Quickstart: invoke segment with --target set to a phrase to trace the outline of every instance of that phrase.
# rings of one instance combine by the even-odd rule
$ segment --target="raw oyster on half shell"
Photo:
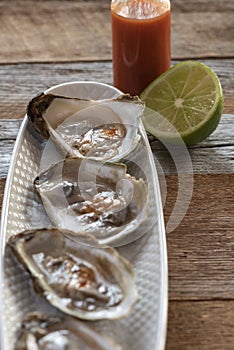
[[[67,158],[66,159],[52,166],[47,170],[43,172],[35,179],[34,184],[49,217],[55,226],[60,228],[69,229],[73,231],[84,231],[91,234],[102,244],[108,244],[114,246],[122,245],[133,241],[138,238],[133,231],[147,218],[148,206],[148,201],[147,188],[145,182],[141,179],[137,180],[126,172],[126,165],[119,163],[103,163],[89,159]]]
[[[22,322],[20,334],[17,341],[16,340],[15,350],[121,350],[121,346],[117,345],[111,340],[99,334],[86,325],[80,322],[72,320],[66,317],[53,316],[37,312],[34,312],[27,314]]]
[[[144,103],[137,97],[133,97],[129,95],[122,95],[116,98],[96,101],[76,98],[71,98],[50,94],[41,94],[30,101],[27,108],[27,113],[28,117],[32,122],[35,129],[39,132],[42,137],[47,139],[51,137],[54,142],[68,155],[79,157],[86,157],[99,160],[103,160],[116,161],[128,155],[136,146],[140,137],[138,133],[139,121],[144,109]]]
[[[129,262],[120,256],[115,249],[105,246],[100,246],[96,240],[86,234],[69,232],[71,231],[52,229],[39,229],[37,230],[28,230],[13,236],[9,238],[9,243],[13,251],[18,259],[29,272],[32,279],[35,291],[44,296],[48,302],[65,313],[81,319],[89,320],[112,319],[120,318],[126,316],[130,311],[134,305],[137,299],[137,291],[134,282],[134,274],[133,269]]]

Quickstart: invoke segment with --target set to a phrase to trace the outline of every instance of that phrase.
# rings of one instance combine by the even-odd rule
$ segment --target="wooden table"
[[[233,192],[234,182],[234,27],[233,19],[234,9],[234,0],[219,1],[215,0],[172,0],[172,64],[185,59],[198,59],[213,68],[220,78],[224,90],[225,102],[224,114],[217,130],[207,140],[189,149],[193,165],[194,188],[191,202],[183,220],[175,230],[167,235],[169,270],[169,310],[167,344],[166,349],[184,350],[189,349],[229,350],[234,348],[234,334],[233,330],[234,318],[234,222],[233,218],[234,210]],[[34,95],[50,86],[67,81],[84,80],[95,80],[101,82],[112,83],[111,44],[109,1],[73,1],[51,0],[44,1],[22,0],[0,0],[0,140],[0,201],[2,201],[5,181],[14,143],[27,103]],[[166,179],[167,195],[164,207],[165,219],[167,224],[177,196],[178,177],[166,149],[155,141],[151,146],[161,165]],[[193,175],[187,171],[187,176]]]

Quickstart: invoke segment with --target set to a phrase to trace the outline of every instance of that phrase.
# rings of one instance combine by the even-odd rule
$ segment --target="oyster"
[[[114,99],[98,100],[100,101],[78,99],[49,94],[41,94],[30,101],[27,108],[27,113],[28,117],[32,122],[36,130],[40,133],[42,137],[48,139],[50,136],[56,144],[68,155],[79,157],[86,157],[94,159],[116,161],[126,156],[134,149],[138,142],[140,137],[138,133],[139,119],[143,112],[144,105],[138,97],[132,97],[129,95],[122,95]]]
[[[97,241],[88,235],[80,233],[75,235],[70,231],[61,231],[57,229],[40,229],[38,230],[29,230],[10,237],[9,243],[18,259],[26,269],[30,272],[35,290],[46,298],[48,302],[62,311],[77,318],[89,320],[112,319],[116,319],[124,316],[128,314],[137,300],[137,292],[135,287],[133,270],[129,262],[124,259],[112,248],[104,246],[100,246]]]
[[[54,316],[50,316],[46,314],[37,312],[33,312],[28,314],[27,314],[22,323],[20,334],[15,346],[15,350],[50,350],[54,349],[59,350],[121,350],[120,346],[116,345],[113,341],[99,334],[86,325],[82,324],[81,322],[70,320],[69,318]]]
[[[126,165],[118,163],[103,163],[89,159],[68,158],[52,166],[37,177],[34,182],[37,191],[51,220],[56,227],[78,231],[82,230],[91,234],[102,244],[106,244],[114,246],[119,246],[130,242],[138,238],[134,232],[139,225],[147,218],[148,200],[146,185],[142,179],[138,180],[126,173]]]

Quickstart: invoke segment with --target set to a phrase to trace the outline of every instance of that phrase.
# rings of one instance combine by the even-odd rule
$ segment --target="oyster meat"
[[[114,246],[122,245],[133,241],[137,238],[134,233],[135,229],[147,218],[148,204],[148,198],[146,185],[142,179],[137,180],[132,176],[126,173],[126,165],[119,163],[102,163],[94,160],[73,158],[66,158],[66,159],[52,166],[47,170],[41,173],[34,181],[37,192],[41,198],[48,215],[56,227],[78,231],[82,230],[91,234],[102,244],[108,244]]]
[[[86,157],[94,159],[103,160],[116,161],[126,156],[134,149],[138,142],[140,137],[138,133],[139,121],[144,109],[144,103],[137,97],[133,97],[129,95],[122,95],[114,99],[98,100],[99,101],[71,98],[49,94],[41,94],[30,101],[27,108],[27,113],[28,117],[32,122],[35,129],[39,132],[42,137],[47,139],[51,137],[54,142],[68,155],[80,157]]]
[[[104,246],[100,246],[97,241],[88,235],[80,233],[75,235],[73,232],[55,229],[41,229],[39,230],[29,230],[10,237],[9,243],[15,254],[18,259],[31,275],[35,291],[42,295],[54,306],[66,313],[81,319],[91,320],[110,319],[114,319],[122,317],[128,314],[137,300],[137,293],[134,281],[134,275],[132,266],[112,248]]]
[[[37,312],[33,312],[26,315],[22,323],[20,334],[15,346],[15,350],[121,350],[121,346],[117,345],[111,340],[99,334],[86,325],[80,322],[72,320],[66,317],[53,316]]]

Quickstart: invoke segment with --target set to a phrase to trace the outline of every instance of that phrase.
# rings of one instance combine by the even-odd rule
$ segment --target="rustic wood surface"
[[[199,59],[213,68],[220,78],[224,92],[225,102],[224,114],[217,129],[208,139],[197,145],[189,148],[193,169],[193,174],[185,167],[185,176],[193,176],[194,186],[192,199],[184,219],[175,230],[167,235],[169,271],[169,304],[167,350],[224,350],[233,348],[234,340],[233,326],[234,322],[234,282],[233,275],[234,245],[233,241],[234,229],[234,198],[233,194],[234,180],[234,31],[233,21],[234,5],[233,0],[189,0],[172,0],[172,64],[188,58]],[[53,85],[67,81],[84,80],[94,80],[112,84],[111,45],[109,1],[80,1],[48,0],[44,1],[28,0],[0,1],[0,162],[0,210],[1,208],[5,181],[15,140],[28,102],[34,95]],[[156,141],[152,141],[151,145],[155,156],[160,164],[160,178],[165,199],[164,208],[166,225],[176,202],[178,186],[178,176],[167,149]]]
[[[112,62],[92,62],[92,64],[88,62],[78,62],[76,63],[52,63],[48,64],[28,63],[7,65],[9,64],[0,65],[0,80],[1,84],[0,97],[0,118],[22,118],[25,114],[26,107],[29,100],[35,95],[54,85],[69,81],[84,80],[92,80],[112,84]],[[229,114],[234,113],[234,58],[232,59],[203,59],[199,60],[211,67],[219,77],[223,88],[225,100],[224,112]],[[179,61],[172,60],[172,65]]]
[[[45,1],[27,0],[0,1],[0,63],[72,61],[83,60],[109,60],[111,55],[110,0],[89,1],[85,0],[75,1],[63,1],[49,0]],[[233,39],[234,35],[233,18],[234,4],[233,0],[219,1],[210,1],[206,2],[201,0],[195,1],[172,0],[172,57],[181,59],[193,57],[233,57]]]
[[[214,300],[212,301],[199,301],[195,302],[185,301],[180,301],[170,302],[169,307],[168,339],[166,350],[177,350],[229,350],[233,349],[233,316],[234,304],[233,300]]]

